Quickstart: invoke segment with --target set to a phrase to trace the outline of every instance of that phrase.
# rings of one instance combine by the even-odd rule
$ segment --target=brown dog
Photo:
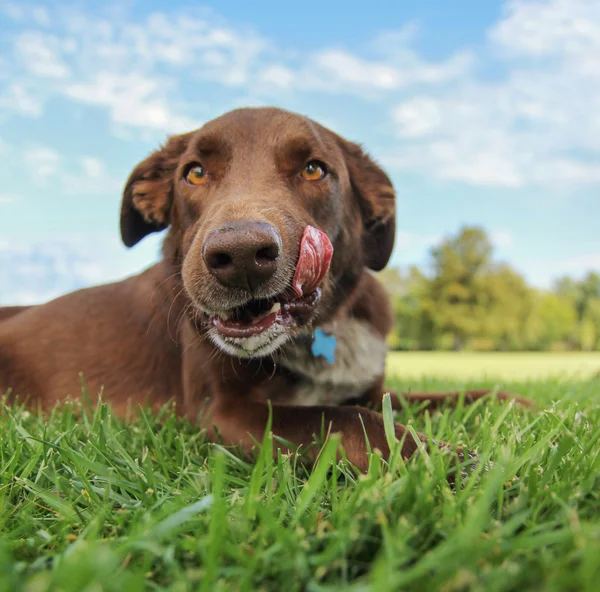
[[[78,291],[37,307],[0,309],[0,391],[29,397],[46,407],[79,391],[80,371],[93,394],[102,388],[116,412],[123,412],[131,402],[160,405],[174,398],[180,413],[196,418],[200,411],[210,435],[249,449],[263,434],[272,402],[272,432],[293,444],[308,446],[323,428],[340,433],[347,457],[362,470],[367,467],[365,428],[371,447],[389,453],[381,414],[352,404],[381,406],[386,349],[385,338],[393,323],[386,293],[369,270],[383,269],[393,249],[395,230],[395,193],[389,178],[359,147],[306,118],[277,109],[238,109],[210,122],[195,132],[173,137],[134,169],[125,187],[121,211],[121,236],[129,248],[150,233],[168,228],[161,262],[140,274],[118,283]],[[457,398],[457,394],[408,394],[408,398],[436,403]],[[417,448],[411,436],[404,439],[402,454],[408,458]],[[486,391],[466,393],[468,399],[480,398]],[[405,428],[396,423],[397,438],[405,437]]]

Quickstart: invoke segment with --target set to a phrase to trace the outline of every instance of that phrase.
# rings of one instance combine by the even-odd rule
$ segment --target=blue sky
[[[210,3],[149,1],[29,3],[0,2],[0,302],[37,302],[78,287],[113,280],[141,269],[155,260],[161,236],[151,237],[130,251],[119,245],[117,212],[122,186],[131,168],[171,133],[189,130],[234,107],[246,105],[276,105],[306,114],[363,145],[388,169],[398,192],[398,235],[394,264],[427,263],[428,248],[463,224],[481,224],[491,233],[498,257],[511,263],[536,285],[544,287],[561,274],[580,275],[600,265],[600,5],[596,0],[436,1],[355,3],[333,1],[301,3],[223,1]]]

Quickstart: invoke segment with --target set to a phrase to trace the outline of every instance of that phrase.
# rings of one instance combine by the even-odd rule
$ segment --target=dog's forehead
[[[311,124],[316,125],[311,120],[301,115],[276,108],[242,108],[230,111],[206,123],[199,131],[210,134],[217,133],[228,133],[241,136],[254,136],[275,131],[283,131],[287,130],[307,133],[311,132]]]
[[[316,122],[304,116],[276,108],[243,108],[228,112],[206,123],[194,133],[193,143],[197,146],[206,147],[224,148],[234,151],[239,150],[256,149],[263,145],[268,145],[277,148],[284,148],[286,144],[313,146],[328,150],[335,150],[337,147],[334,134]]]

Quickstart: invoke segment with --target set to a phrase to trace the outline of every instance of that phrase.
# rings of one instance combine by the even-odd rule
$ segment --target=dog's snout
[[[203,247],[203,259],[210,273],[222,284],[228,287],[240,288],[254,291],[274,275],[280,262],[281,248],[281,237],[274,227],[269,224],[260,222],[236,222],[214,230],[206,238]]]

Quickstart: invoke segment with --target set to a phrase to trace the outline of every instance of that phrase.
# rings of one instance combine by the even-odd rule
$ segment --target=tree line
[[[503,351],[534,350],[583,351],[600,350],[600,273],[590,272],[581,280],[565,277],[558,279],[550,290],[541,290],[530,286],[522,275],[509,265],[494,260],[492,243],[486,232],[480,227],[464,227],[455,235],[447,238],[430,250],[430,265],[427,271],[414,266],[405,271],[390,267],[378,274],[391,295],[395,313],[395,328],[389,340],[390,348],[401,350],[454,350]]]

